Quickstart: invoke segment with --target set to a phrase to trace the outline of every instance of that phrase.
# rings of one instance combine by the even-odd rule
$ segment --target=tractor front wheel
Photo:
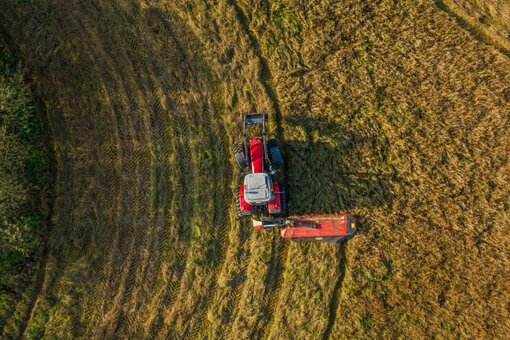
[[[234,145],[234,153],[236,161],[240,168],[243,169],[247,167],[248,163],[244,153],[244,145],[241,143]]]

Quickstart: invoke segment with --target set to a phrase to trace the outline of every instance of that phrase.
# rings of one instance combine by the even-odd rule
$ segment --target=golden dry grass
[[[444,0],[444,2],[451,10],[462,18],[468,23],[485,34],[495,43],[499,45],[509,53],[510,49],[510,3],[506,0]]]
[[[495,50],[477,41],[444,12],[428,1],[407,2],[381,1],[362,4],[354,0],[340,2],[246,1],[68,2],[49,0],[30,4],[7,0],[0,5],[0,16],[48,109],[57,166],[55,213],[44,282],[28,324],[19,326],[26,336],[68,337],[273,338],[502,337],[509,332],[509,164],[510,60]],[[271,132],[284,143],[291,214],[349,211],[359,215],[362,226],[359,234],[345,245],[284,243],[276,234],[254,233],[249,222],[237,220],[232,194],[239,181],[229,147],[239,138],[240,113],[254,110],[272,112]]]

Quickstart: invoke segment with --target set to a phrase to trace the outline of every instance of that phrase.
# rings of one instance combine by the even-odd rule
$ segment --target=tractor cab
[[[273,200],[274,196],[272,192],[272,182],[271,178],[268,174],[264,173],[253,173],[251,174],[247,174],[244,179],[244,198],[246,202],[252,205],[261,205],[266,204]]]

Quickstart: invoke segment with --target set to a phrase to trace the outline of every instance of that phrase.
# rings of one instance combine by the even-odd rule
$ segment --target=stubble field
[[[496,47],[478,40],[433,1],[242,1],[52,1],[24,2],[7,0],[0,3],[0,23],[22,61],[47,112],[56,169],[52,220],[43,272],[17,308],[24,311],[4,321],[2,336],[109,338],[113,337],[158,338],[325,338],[503,338],[510,330],[509,202],[510,196],[510,59]],[[233,194],[240,181],[232,154],[232,145],[240,139],[241,112],[270,111],[270,134],[280,140],[286,162],[286,186],[289,192],[288,211],[292,214],[350,212],[360,217],[360,230],[357,236],[343,245],[286,243],[275,233],[255,232],[249,220],[237,219]]]

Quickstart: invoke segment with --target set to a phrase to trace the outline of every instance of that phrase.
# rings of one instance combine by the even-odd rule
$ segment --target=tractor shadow
[[[287,140],[282,142],[282,149],[286,164],[285,181],[287,196],[287,211],[288,215],[340,213],[362,214],[364,210],[376,207],[391,207],[393,199],[392,192],[392,183],[394,183],[394,176],[367,169],[366,164],[375,164],[372,159],[377,160],[376,151],[371,155],[373,141],[367,138],[362,138],[354,132],[340,126],[334,121],[325,119],[317,120],[305,116],[293,115],[285,117],[285,124],[291,127],[302,127],[308,140],[301,141]]]

